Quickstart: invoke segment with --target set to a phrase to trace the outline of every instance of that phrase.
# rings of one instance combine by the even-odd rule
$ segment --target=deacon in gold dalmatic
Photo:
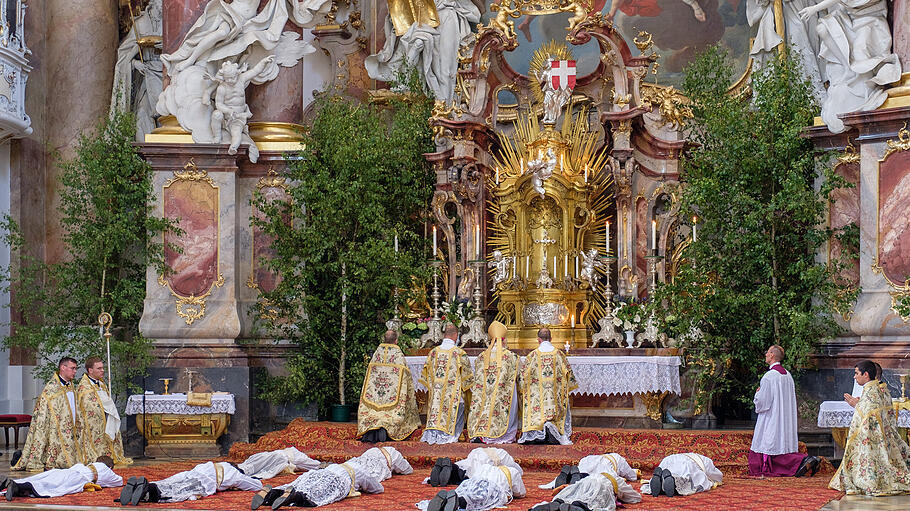
[[[490,346],[478,356],[475,362],[475,370],[470,411],[468,418],[468,436],[472,439],[480,438],[484,443],[510,443],[516,441],[519,425],[519,402],[517,388],[520,358],[506,347],[507,326],[495,320],[489,325],[488,332],[491,342]]]

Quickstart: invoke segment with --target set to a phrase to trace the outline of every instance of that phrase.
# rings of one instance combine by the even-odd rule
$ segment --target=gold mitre
[[[396,36],[403,36],[414,23],[426,25],[434,28],[439,26],[439,17],[434,0],[388,0],[388,4],[389,14],[393,24]]]
[[[488,334],[491,341],[499,339],[504,339],[506,336],[508,331],[506,326],[500,322],[494,321],[488,326]]]
[[[542,15],[553,14],[566,11],[573,2],[572,0],[517,0],[517,6],[522,14],[529,15]]]

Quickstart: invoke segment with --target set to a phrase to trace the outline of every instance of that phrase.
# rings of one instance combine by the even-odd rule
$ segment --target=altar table
[[[146,453],[152,455],[214,457],[221,453],[216,440],[225,433],[230,423],[230,416],[235,413],[235,402],[233,394],[212,394],[210,407],[187,405],[187,395],[179,393],[165,395],[145,394],[145,411],[143,415],[143,394],[131,395],[128,400],[125,415],[136,415],[137,428],[147,441]]]
[[[574,395],[604,396],[624,394],[639,395],[648,409],[647,414],[651,419],[660,420],[662,413],[662,402],[668,394],[680,394],[680,358],[676,356],[573,356],[569,355],[568,360],[579,387],[570,393]],[[414,382],[415,389],[424,391],[427,389],[417,381],[427,357],[423,356],[409,356],[405,358]],[[476,357],[469,357],[473,369]]]
[[[833,437],[835,441],[841,448],[845,447],[846,438],[854,413],[854,408],[849,405],[846,401],[826,401],[821,403],[818,416],[817,423],[818,427],[823,428],[831,428]],[[910,410],[906,409],[899,409],[897,424],[904,439],[907,440],[907,428],[910,428]]]

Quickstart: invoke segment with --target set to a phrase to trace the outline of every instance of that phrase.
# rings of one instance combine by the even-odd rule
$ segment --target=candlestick
[[[480,259],[480,226],[478,223],[475,227],[475,235],[474,239],[475,243],[475,259],[478,260]]]
[[[657,222],[656,220],[652,220],[651,239],[651,245],[652,249],[656,251],[657,250],[656,235],[656,228]]]
[[[693,224],[692,229],[693,239],[693,243],[697,241],[697,216],[693,216]]]
[[[605,251],[608,255],[609,254],[610,250],[610,221],[608,220],[606,221],[605,222],[605,232],[606,238]]]
[[[432,259],[435,260],[437,256],[437,233],[436,226],[434,225],[432,230],[433,234],[433,250]]]

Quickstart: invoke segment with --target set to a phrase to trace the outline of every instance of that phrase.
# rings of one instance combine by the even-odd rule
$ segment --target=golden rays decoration
[[[538,79],[536,78],[538,73],[542,72],[549,58],[556,60],[575,60],[571,52],[565,42],[560,42],[552,39],[545,43],[535,51],[529,65],[529,75],[535,104],[542,104],[544,99],[544,94]]]

